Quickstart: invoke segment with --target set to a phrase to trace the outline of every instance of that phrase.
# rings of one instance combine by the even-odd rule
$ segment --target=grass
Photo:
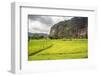
[[[61,39],[51,39],[53,40],[47,39],[48,40],[42,39],[38,39],[40,40],[30,40],[28,44],[28,59],[29,61],[34,60],[49,60],[64,59],[74,59],[87,58],[88,56],[88,40],[86,39],[75,39],[69,40],[65,39],[67,40],[63,39],[65,40]]]

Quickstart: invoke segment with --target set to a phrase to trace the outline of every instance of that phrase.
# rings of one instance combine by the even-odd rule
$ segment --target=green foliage
[[[64,59],[72,59],[87,58],[88,56],[88,40],[86,39],[40,39],[38,40],[34,39],[36,40],[32,39],[34,40],[31,39],[28,43],[28,56],[29,54],[28,59],[29,61],[34,60],[49,60]],[[33,54],[31,53],[36,53],[34,54],[30,56],[30,54]],[[52,47],[48,47],[50,46],[52,45]],[[39,51],[40,50],[42,51]]]

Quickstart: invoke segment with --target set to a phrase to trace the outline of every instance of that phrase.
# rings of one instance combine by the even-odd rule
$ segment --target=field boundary
[[[35,52],[28,55],[29,56],[35,55],[36,54],[40,52],[45,50],[46,49],[50,48],[54,45],[53,44],[45,48],[39,50]]]

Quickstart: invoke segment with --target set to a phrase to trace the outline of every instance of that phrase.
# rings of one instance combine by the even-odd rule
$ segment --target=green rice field
[[[86,39],[31,39],[28,43],[28,59],[29,61],[36,60],[51,60],[66,59],[77,59],[88,58],[88,40]]]

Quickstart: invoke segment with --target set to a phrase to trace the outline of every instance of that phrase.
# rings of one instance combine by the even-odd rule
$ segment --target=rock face
[[[88,22],[88,18],[86,17],[75,17],[69,20],[62,21],[52,26],[50,32],[49,36],[53,38],[87,38],[87,34]]]

